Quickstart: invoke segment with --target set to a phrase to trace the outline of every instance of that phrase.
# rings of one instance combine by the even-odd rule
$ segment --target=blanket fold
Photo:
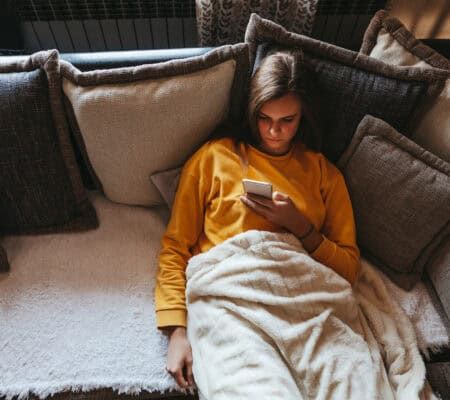
[[[436,399],[425,379],[425,367],[419,352],[413,327],[401,308],[389,295],[381,278],[374,269],[366,265],[362,267],[359,279],[354,287],[332,270],[311,258],[296,237],[287,233],[277,233],[252,230],[239,234],[206,252],[191,258],[186,271],[187,277],[188,337],[192,347],[194,363],[194,374],[201,399],[300,399],[391,400]]]

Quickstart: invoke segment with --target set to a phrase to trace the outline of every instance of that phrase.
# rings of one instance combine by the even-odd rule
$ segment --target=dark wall
[[[10,50],[22,50],[24,46],[22,34],[20,28],[20,23],[16,8],[16,6],[19,1],[9,0],[1,0],[2,5],[0,7],[0,51],[5,49]]]

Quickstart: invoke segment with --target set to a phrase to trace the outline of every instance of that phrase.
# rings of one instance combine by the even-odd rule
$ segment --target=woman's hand
[[[192,354],[191,347],[187,338],[186,332],[186,328],[180,326],[175,328],[170,332],[166,369],[174,378],[179,386],[183,388],[193,387],[194,383],[192,368]]]
[[[276,224],[288,230],[298,237],[301,237],[311,229],[311,222],[298,210],[289,196],[280,192],[274,192],[271,199],[248,193],[240,197],[242,202],[251,208],[256,212],[266,218],[271,222]]]
[[[323,241],[323,236],[315,229],[313,225],[296,207],[288,195],[278,192],[274,192],[271,200],[254,194],[248,194],[240,197],[243,202],[259,214],[265,217],[270,221],[286,229],[291,232],[300,239],[305,250],[310,253],[314,252]]]

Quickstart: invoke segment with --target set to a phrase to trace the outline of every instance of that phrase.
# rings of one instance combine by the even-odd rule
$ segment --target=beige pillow
[[[360,52],[393,65],[426,68],[437,68],[449,71],[449,76],[444,89],[429,107],[429,109],[418,122],[413,130],[411,138],[420,145],[450,163],[450,61],[415,38],[398,19],[391,17],[386,11],[382,10],[375,14],[365,34]]]
[[[248,50],[245,44],[217,48],[201,56],[155,64],[133,67],[81,72],[68,63],[62,63],[63,89],[70,103],[76,125],[72,127],[80,143],[80,147],[99,187],[110,200],[125,204],[151,206],[165,203],[156,187],[147,180],[149,176],[157,171],[166,170],[183,164],[207,138],[216,127],[227,119],[238,120],[242,112],[248,80]]]

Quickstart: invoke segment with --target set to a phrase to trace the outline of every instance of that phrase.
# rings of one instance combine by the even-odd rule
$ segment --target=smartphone
[[[259,195],[267,198],[272,199],[272,184],[266,182],[247,179],[244,178],[242,181],[245,193],[249,193]]]

